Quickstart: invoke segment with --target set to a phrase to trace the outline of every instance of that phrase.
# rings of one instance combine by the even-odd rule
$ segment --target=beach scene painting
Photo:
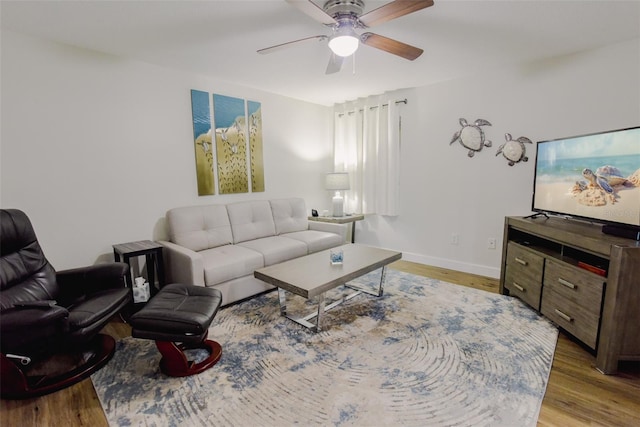
[[[265,192],[263,153],[262,126],[261,103],[253,101],[247,101],[247,109],[249,128],[250,162],[251,184],[252,192]]]
[[[606,133],[538,143],[537,150],[534,208],[545,211],[612,221],[628,224],[640,225],[640,127],[623,131]]]
[[[223,95],[213,94],[213,112],[215,128],[215,140],[217,163],[219,194],[245,193],[249,191],[247,164],[247,137],[245,107],[245,101],[242,99]]]
[[[215,194],[215,187],[213,149],[211,129],[211,120],[209,98],[209,93],[196,90],[191,90],[192,116],[193,124],[195,157],[197,181],[198,195],[203,196]]]

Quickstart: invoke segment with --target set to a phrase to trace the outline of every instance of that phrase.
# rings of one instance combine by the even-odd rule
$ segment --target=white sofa
[[[253,273],[257,269],[308,254],[344,244],[347,236],[347,225],[308,221],[307,211],[304,200],[300,198],[252,201],[176,208],[169,210],[166,215],[167,228],[170,241],[161,241],[168,283],[192,284],[217,288],[223,293],[223,306],[274,288],[273,286],[254,278]]]

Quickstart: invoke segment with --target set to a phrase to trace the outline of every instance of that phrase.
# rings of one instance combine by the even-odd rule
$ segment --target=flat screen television
[[[593,221],[621,229],[640,231],[640,126],[636,127],[537,142],[532,208],[534,212],[555,214],[580,219]]]

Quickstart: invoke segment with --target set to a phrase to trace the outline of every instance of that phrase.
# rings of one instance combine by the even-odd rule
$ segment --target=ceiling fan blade
[[[291,47],[292,45],[310,41],[313,40],[323,41],[328,39],[328,36],[324,35],[316,35],[318,36],[313,36],[284,43],[265,48],[256,51],[261,54],[266,54],[281,50],[285,48]]]
[[[290,4],[297,8],[301,11],[320,23],[327,25],[332,25],[337,24],[337,21],[314,3],[310,0],[285,0]]]
[[[325,74],[332,74],[340,71],[343,63],[344,61],[344,57],[339,56],[332,52]]]
[[[371,27],[405,15],[433,5],[435,1],[431,0],[395,0],[371,11],[359,17],[358,19],[360,23],[367,27]]]
[[[423,52],[422,49],[379,35],[367,32],[362,34],[360,39],[362,43],[372,47],[380,49],[389,53],[391,53],[409,60],[414,60],[420,56]]]

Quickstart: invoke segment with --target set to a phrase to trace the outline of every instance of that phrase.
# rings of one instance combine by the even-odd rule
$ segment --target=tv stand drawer
[[[509,294],[519,298],[535,309],[539,311],[544,265],[544,257],[534,251],[516,243],[509,242],[507,252],[506,275],[504,287],[509,290]]]
[[[598,328],[600,317],[600,310],[589,309],[569,300],[562,295],[550,288],[544,287],[543,292],[540,312],[546,317],[573,335],[592,349],[596,349]]]
[[[605,278],[585,270],[554,259],[547,259],[544,276],[544,289],[551,289],[566,299],[575,303],[599,317],[605,280]]]

